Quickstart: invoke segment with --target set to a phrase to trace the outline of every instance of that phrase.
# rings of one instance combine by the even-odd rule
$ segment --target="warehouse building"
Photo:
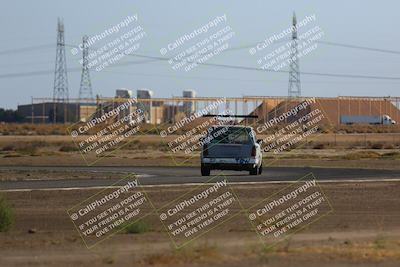
[[[42,102],[44,103],[39,103],[23,105],[18,105],[18,113],[24,118],[23,122],[34,123],[74,123],[80,121],[86,121],[96,110],[96,103],[72,103]]]
[[[313,111],[317,110],[321,111],[324,117],[320,123],[322,124],[336,126],[341,123],[341,116],[379,116],[388,115],[394,120],[398,122],[400,121],[400,111],[397,104],[386,98],[360,97],[338,97],[336,98],[314,98],[292,99],[279,99],[279,98],[263,101],[250,115],[258,115],[258,121],[266,122],[276,117],[278,117],[286,113],[308,99],[313,99],[305,109],[299,111],[297,115],[288,117],[284,122],[289,123]]]

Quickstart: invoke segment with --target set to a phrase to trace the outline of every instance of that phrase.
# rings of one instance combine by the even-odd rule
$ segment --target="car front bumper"
[[[202,166],[210,169],[229,170],[252,170],[254,167],[259,166],[259,160],[255,158],[202,158],[201,162]]]

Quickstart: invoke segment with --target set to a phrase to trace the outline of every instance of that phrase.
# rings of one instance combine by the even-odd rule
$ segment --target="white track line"
[[[59,191],[82,190],[102,189],[109,188],[118,188],[121,186],[93,186],[91,187],[72,187],[50,188],[26,189],[10,189],[0,190],[0,192],[21,192],[42,191]],[[332,180],[326,180],[316,181],[319,183],[362,183],[385,182],[400,182],[399,178],[388,179],[384,178],[385,179],[362,179]],[[233,183],[228,182],[229,185],[251,185],[274,184],[288,184],[298,182],[296,181],[265,181],[261,182],[231,182]],[[185,183],[181,184],[171,184],[149,185],[142,185],[140,186],[146,188],[161,187],[175,187],[190,186],[206,185],[211,185],[214,183]]]
[[[68,181],[65,179],[51,179],[53,178],[43,179],[27,178],[28,179],[18,180],[14,180],[8,181],[6,180],[5,182],[25,181]],[[153,177],[156,175],[146,174],[134,174],[136,178],[146,178]],[[79,180],[79,178],[75,179],[72,180]],[[126,174],[125,172],[124,174]]]

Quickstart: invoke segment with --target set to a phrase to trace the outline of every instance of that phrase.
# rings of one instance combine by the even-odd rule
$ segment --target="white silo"
[[[148,89],[138,89],[137,92],[137,97],[139,105],[139,109],[140,107],[144,112],[144,114],[146,119],[146,123],[149,123],[151,119],[150,116],[151,116],[151,112],[152,102],[150,101],[140,101],[140,99],[151,99],[153,95],[153,91],[152,91]]]
[[[183,112],[188,116],[189,116],[195,112],[195,105],[194,101],[184,101],[183,104]],[[193,90],[184,90],[182,96],[183,94],[183,98],[195,98],[196,96],[196,92]]]

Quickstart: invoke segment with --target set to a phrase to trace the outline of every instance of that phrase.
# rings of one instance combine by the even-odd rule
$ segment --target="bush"
[[[15,151],[15,146],[11,145],[7,145],[3,147],[2,150],[3,151]]]
[[[390,152],[382,154],[382,157],[387,158],[400,158],[400,152]]]
[[[12,209],[6,201],[4,197],[0,195],[0,232],[5,232],[9,230],[12,226],[14,222],[14,214]]]
[[[372,149],[383,149],[384,145],[385,144],[379,143],[373,143],[371,146]]]
[[[323,143],[317,143],[319,144],[315,144],[313,147],[313,149],[324,149],[325,148],[325,144]]]
[[[72,152],[79,151],[78,147],[76,145],[72,144],[67,144],[62,146],[61,146],[59,150],[61,152]]]
[[[381,157],[382,156],[378,153],[373,151],[364,151],[362,152],[355,152],[344,155],[343,158],[349,160],[370,159],[376,159]]]
[[[385,144],[383,148],[386,149],[393,149],[396,147],[392,144],[386,144],[386,146]]]
[[[127,226],[121,226],[124,227],[124,231],[125,233],[134,234],[138,234],[148,232],[150,229],[149,225],[142,221],[139,221],[132,223]]]
[[[127,142],[121,143],[121,149],[126,150],[137,150],[141,145],[142,147],[142,143],[138,140],[136,139],[130,142]]]
[[[39,148],[42,148],[49,145],[46,142],[42,141],[34,141],[32,142],[22,142],[16,145],[15,151],[19,152],[23,154],[30,154],[30,155],[34,154],[38,152]]]

